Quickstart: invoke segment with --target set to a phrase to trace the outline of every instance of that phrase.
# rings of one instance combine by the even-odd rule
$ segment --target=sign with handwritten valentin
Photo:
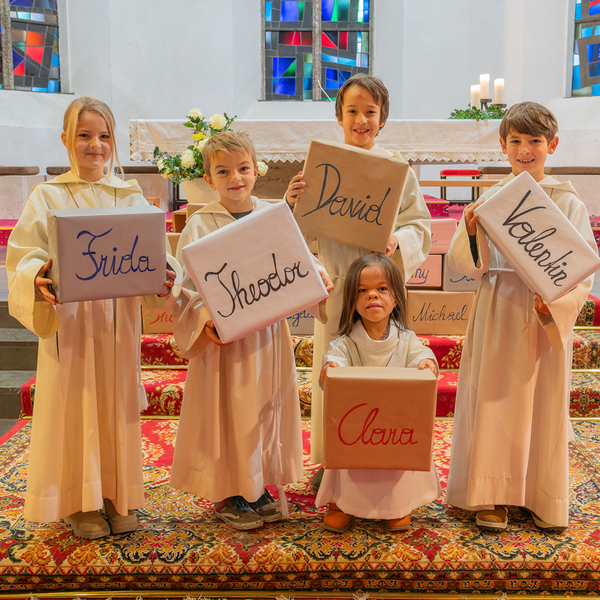
[[[304,191],[294,209],[294,215],[304,235],[334,241],[342,244],[360,247],[384,254],[391,234],[394,230],[401,197],[409,167],[407,163],[395,158],[378,156],[369,151],[343,144],[319,140],[311,140],[303,171],[305,186]]]
[[[160,294],[166,292],[165,212],[153,206],[130,207],[61,209],[47,211],[49,254],[53,261],[50,276],[58,303]]]
[[[223,342],[235,341],[298,312],[308,309],[327,297],[327,292],[302,235],[286,203],[281,202],[267,208],[259,210],[184,247],[182,251],[183,259],[193,281],[204,300],[209,313]]]
[[[411,277],[406,283],[406,287],[425,288],[440,288],[442,283],[442,256],[438,255],[430,254],[420,266],[415,271]]]
[[[441,291],[407,290],[407,309],[408,327],[417,334],[434,335],[460,335],[465,334],[475,295],[475,292],[447,292]]]
[[[600,267],[598,253],[591,248],[573,225],[529,173],[523,172],[475,210],[483,228],[494,244],[526,285],[546,302],[552,302],[566,293]]]
[[[446,291],[460,292],[465,291],[477,291],[480,281],[480,280],[466,276],[452,269],[449,265],[448,255],[444,255],[442,267],[443,268],[442,289]]]
[[[383,367],[339,367],[328,369],[324,387],[324,464],[325,468],[348,469],[382,469],[430,471],[432,463],[433,434],[437,397],[437,380],[429,369],[420,370],[413,368]]]

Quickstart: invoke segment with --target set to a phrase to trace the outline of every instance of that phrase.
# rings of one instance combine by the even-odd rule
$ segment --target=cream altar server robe
[[[217,503],[231,496],[240,495],[250,502],[256,501],[263,494],[265,485],[278,485],[299,480],[303,475],[302,433],[294,354],[286,319],[221,348],[201,335],[209,314],[186,269],[181,295],[174,309],[174,336],[182,354],[190,359],[176,442],[171,478],[171,486]],[[181,248],[222,227],[235,222],[235,218],[218,202],[213,202],[195,213],[187,223],[178,245],[178,259],[182,261]],[[253,211],[260,210],[271,205],[252,196]]]
[[[569,417],[569,409],[572,355],[572,328],[592,286],[593,274],[570,292],[548,305],[552,317],[543,317],[534,309],[534,296],[487,237],[481,227],[477,226],[478,266],[474,264],[463,218],[451,243],[449,262],[452,268],[470,277],[481,279],[463,346],[458,385],[450,467],[446,498],[449,504],[468,510],[482,510],[498,505],[525,506],[551,525],[566,526],[568,522],[568,443],[572,433]],[[562,183],[546,176],[539,184],[594,250],[597,251],[586,208],[569,182]],[[483,194],[482,198],[489,198],[514,178],[512,174]]]
[[[326,469],[317,497],[316,506],[322,506],[332,501],[346,513],[363,518],[376,519],[392,519],[404,517],[416,508],[427,504],[439,498],[442,492],[433,462],[429,472],[365,469],[338,470]],[[335,362],[340,366],[381,366],[417,368],[420,361],[426,359],[436,360],[433,352],[422,344],[414,332],[409,330],[401,331],[391,323],[389,336],[384,340],[372,340],[367,333],[359,320],[349,334],[332,341],[322,363]]]
[[[52,522],[77,512],[101,509],[104,498],[112,499],[120,515],[144,505],[140,420],[140,409],[148,406],[140,371],[140,298],[128,298],[67,303],[54,306],[46,301],[35,302],[35,277],[48,258],[48,243],[46,210],[50,209],[139,206],[148,206],[136,181],[124,181],[112,175],[100,182],[90,183],[79,180],[71,171],[35,187],[9,239],[7,257],[10,314],[39,337],[37,376],[24,516],[29,521]],[[168,298],[146,297],[147,307],[167,307],[172,295]]]
[[[323,400],[322,391],[317,384],[323,355],[327,350],[331,341],[338,337],[337,333],[342,307],[343,289],[347,270],[355,259],[370,253],[368,250],[318,238],[318,256],[328,273],[335,287],[327,301],[327,322],[322,324],[315,321],[313,356],[313,379],[311,409],[311,460],[318,465],[323,462]],[[406,282],[427,257],[431,244],[430,224],[431,217],[413,170],[409,167],[406,183],[403,191],[394,235],[398,241],[398,248],[392,257],[398,265]],[[388,151],[376,145],[370,150],[380,156],[391,156]]]

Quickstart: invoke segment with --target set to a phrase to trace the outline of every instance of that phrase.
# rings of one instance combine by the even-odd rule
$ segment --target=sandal
[[[345,513],[340,509],[339,509],[335,503],[328,503],[328,510],[323,521],[323,527],[328,530],[337,533],[343,533],[348,530],[354,519],[354,517]]]
[[[506,507],[497,505],[494,510],[486,510],[478,511],[476,517],[476,524],[481,530],[496,531],[501,531],[506,530],[508,523],[508,511]]]

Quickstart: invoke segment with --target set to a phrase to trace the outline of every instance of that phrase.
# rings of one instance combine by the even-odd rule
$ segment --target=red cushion
[[[440,176],[456,176],[475,177],[479,177],[481,174],[479,170],[475,169],[445,169],[440,171]]]

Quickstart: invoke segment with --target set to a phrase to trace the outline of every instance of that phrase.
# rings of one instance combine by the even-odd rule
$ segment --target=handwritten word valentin
[[[374,203],[369,205],[364,201],[346,197],[342,195],[337,195],[342,183],[341,175],[338,169],[333,165],[326,163],[322,163],[315,168],[324,167],[323,181],[320,194],[319,200],[316,208],[302,215],[304,217],[315,212],[324,210],[333,216],[338,215],[342,217],[348,216],[353,219],[362,220],[370,224],[382,225],[378,219],[381,213],[381,209],[391,190],[389,186],[379,205]],[[333,191],[326,197],[326,190],[331,177],[333,181]],[[369,200],[371,196],[367,195],[365,200]]]
[[[220,316],[224,318],[232,316],[238,307],[242,309],[269,296],[272,292],[276,292],[295,282],[297,278],[303,278],[309,275],[309,271],[302,273],[300,269],[300,261],[294,263],[292,267],[285,267],[281,275],[279,271],[274,253],[272,253],[273,269],[270,273],[256,282],[243,287],[238,273],[235,269],[228,275],[224,272],[229,263],[225,263],[216,271],[207,272],[204,277],[205,281],[209,281],[209,277],[215,277],[230,297],[232,307],[228,313],[217,311]],[[222,274],[230,279],[230,286],[221,278]]]
[[[87,248],[87,250],[81,254],[90,258],[92,270],[90,275],[85,276],[75,273],[75,275],[79,280],[86,281],[92,280],[99,275],[106,278],[115,275],[147,271],[151,272],[156,270],[156,268],[151,268],[149,256],[141,254],[136,256],[135,252],[139,237],[136,235],[130,252],[119,256],[117,247],[112,247],[112,259],[107,255],[101,253],[97,257],[98,253],[93,247],[94,243],[99,239],[104,237],[112,232],[112,228],[105,232],[97,235],[85,230],[78,233],[77,240],[82,236],[90,236]]]

